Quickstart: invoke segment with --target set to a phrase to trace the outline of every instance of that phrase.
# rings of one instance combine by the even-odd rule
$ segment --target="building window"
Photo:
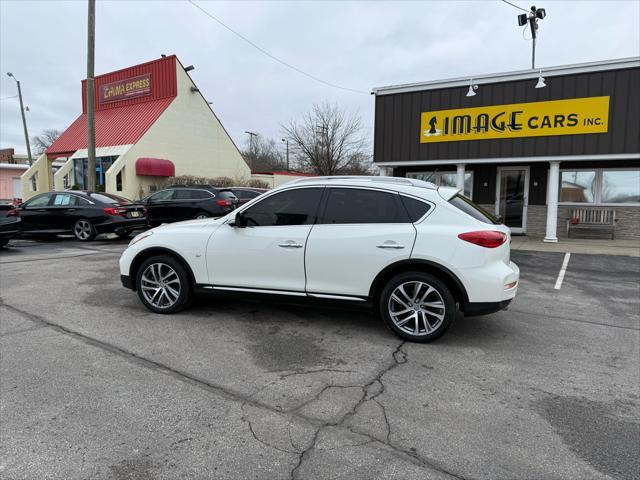
[[[71,185],[70,180],[70,173],[67,173],[67,174],[63,176],[63,188],[65,189],[69,189]]]
[[[409,178],[415,178],[421,180],[427,180],[438,186],[445,186],[456,187],[456,182],[457,176],[456,172],[413,172],[406,175]],[[464,178],[464,195],[469,198],[472,198],[473,188],[473,171],[465,171]]]
[[[32,192],[38,191],[37,190],[37,172],[30,177],[30,188]]]
[[[628,169],[597,169],[579,170],[560,170],[560,180],[559,203],[571,204],[612,205],[640,204],[640,170]]]
[[[123,181],[124,171],[124,167],[119,170],[116,176],[116,190],[118,191],[122,191],[123,189]]]

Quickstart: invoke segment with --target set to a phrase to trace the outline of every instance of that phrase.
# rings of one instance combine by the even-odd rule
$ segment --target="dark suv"
[[[192,219],[198,219],[223,216],[235,209],[239,201],[230,189],[221,189],[204,185],[177,185],[155,192],[142,200],[147,210],[147,217],[151,226],[156,226],[161,224]]]

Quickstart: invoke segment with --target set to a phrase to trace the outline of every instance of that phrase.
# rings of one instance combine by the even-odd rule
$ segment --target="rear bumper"
[[[132,280],[129,275],[120,275],[120,279],[122,284],[124,287],[129,289],[134,290],[134,288]]]
[[[496,302],[485,302],[467,303],[464,307],[464,312],[465,316],[475,316],[492,314],[501,310],[506,310],[513,299],[509,299],[504,301]]]
[[[126,219],[118,220],[114,219],[113,221],[106,223],[94,225],[98,233],[112,233],[117,230],[126,229],[133,229],[148,228],[149,224],[146,218],[140,219]]]

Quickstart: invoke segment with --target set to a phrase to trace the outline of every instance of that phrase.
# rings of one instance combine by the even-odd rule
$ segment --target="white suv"
[[[388,177],[312,177],[291,182],[260,196],[223,218],[188,221],[159,227],[136,236],[119,259],[122,285],[137,291],[142,303],[154,313],[173,313],[185,308],[196,293],[236,293],[288,297],[298,300],[322,299],[376,307],[391,330],[404,339],[421,342],[433,340],[443,334],[451,324],[457,308],[467,315],[487,314],[506,308],[516,294],[520,270],[510,259],[510,231],[488,213],[451,188],[411,179]]]

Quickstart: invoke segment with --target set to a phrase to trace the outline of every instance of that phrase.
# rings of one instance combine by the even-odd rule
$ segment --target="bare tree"
[[[242,152],[244,159],[253,171],[265,171],[284,170],[286,167],[283,155],[277,144],[273,139],[269,139],[258,135],[248,141],[247,149]]]
[[[304,169],[322,175],[330,175],[352,173],[357,169],[361,174],[370,169],[366,166],[362,172],[359,167],[366,164],[362,160],[369,157],[366,148],[367,141],[363,132],[361,118],[357,115],[348,115],[335,105],[325,103],[314,105],[301,121],[292,120],[282,127]]]
[[[36,155],[40,155],[50,146],[57,140],[61,133],[58,129],[44,129],[40,135],[32,137],[31,141],[33,146],[34,152]]]

